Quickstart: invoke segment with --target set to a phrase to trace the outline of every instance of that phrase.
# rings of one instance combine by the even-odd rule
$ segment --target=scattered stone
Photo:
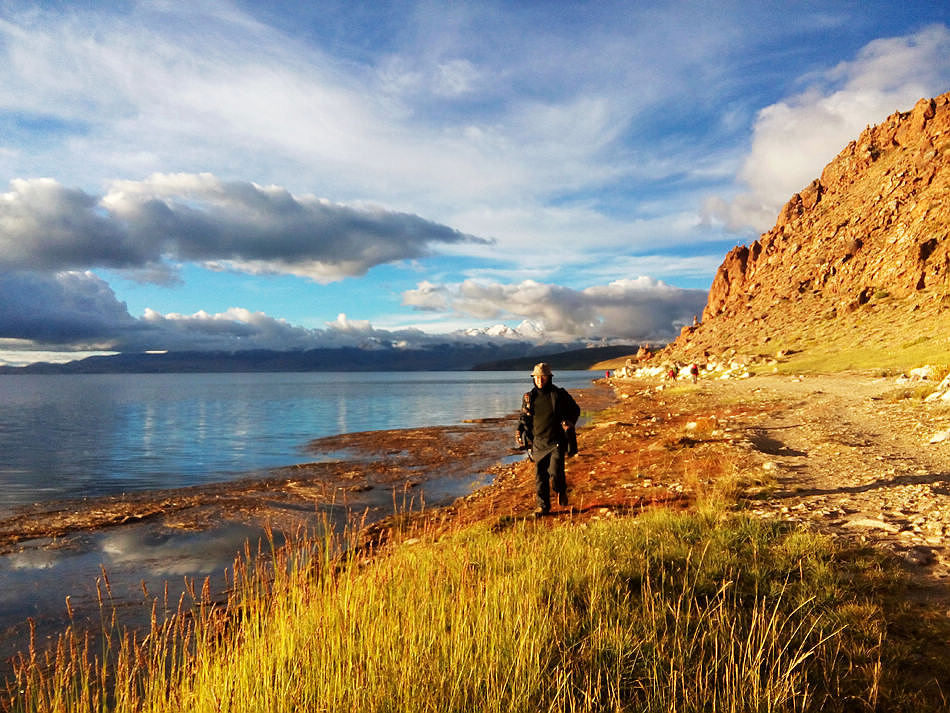
[[[870,529],[878,529],[894,533],[899,531],[897,527],[880,519],[864,517],[866,518],[856,518],[849,520],[845,523],[845,527],[851,528]]]
[[[909,564],[915,566],[929,566],[935,562],[936,556],[931,548],[923,546],[916,546],[903,553],[903,559]]]
[[[912,380],[930,380],[934,379],[937,373],[937,368],[931,365],[927,365],[909,370],[909,375]]]

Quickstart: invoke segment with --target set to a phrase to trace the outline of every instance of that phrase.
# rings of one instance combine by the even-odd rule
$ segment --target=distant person
[[[668,370],[667,375],[667,379],[675,381],[677,376],[677,369],[675,365]]]
[[[699,368],[696,363],[692,363],[690,367],[690,374],[692,379],[692,383],[695,384],[697,383],[699,372]]]
[[[580,407],[566,390],[553,384],[553,375],[549,365],[543,362],[535,365],[532,374],[535,386],[523,396],[521,411],[516,438],[519,445],[526,448],[536,468],[536,485],[537,507],[534,515],[539,517],[549,514],[551,509],[550,494],[552,489],[557,495],[559,506],[568,506],[566,477],[564,463],[566,455],[574,455],[577,451],[575,426],[580,414]]]

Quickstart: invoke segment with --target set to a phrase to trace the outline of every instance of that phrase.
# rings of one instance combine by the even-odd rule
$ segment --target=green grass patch
[[[206,603],[176,623],[156,623],[147,638],[108,638],[102,643],[113,650],[91,652],[90,643],[66,636],[56,654],[24,660],[6,706],[15,711],[541,711],[932,711],[945,709],[933,679],[944,674],[926,657],[933,640],[946,640],[946,630],[900,609],[899,578],[873,552],[840,552],[828,538],[710,508],[694,514],[658,512],[642,517],[562,527],[522,520],[496,533],[488,525],[474,526],[434,542],[422,537],[371,557],[331,561],[322,545],[304,539],[284,552],[269,577],[241,573],[227,609]]]
[[[882,395],[884,401],[897,402],[909,400],[914,401],[922,401],[936,391],[937,384],[933,382],[924,382],[897,388]]]
[[[896,375],[915,367],[927,364],[950,364],[950,342],[943,340],[937,344],[933,339],[904,343],[900,349],[879,347],[872,344],[849,344],[838,342],[823,344],[819,343],[791,356],[778,364],[778,372],[786,374],[813,373],[831,374],[851,371],[878,374]]]

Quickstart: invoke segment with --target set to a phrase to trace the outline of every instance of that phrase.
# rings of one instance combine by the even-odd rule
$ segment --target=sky
[[[750,242],[773,225],[780,208],[866,127],[950,89],[950,2],[538,2],[405,2],[202,0],[0,2],[0,364],[57,361],[113,351],[279,349],[385,344],[415,348],[455,339],[653,343],[668,340],[702,311],[713,276],[729,248]]]

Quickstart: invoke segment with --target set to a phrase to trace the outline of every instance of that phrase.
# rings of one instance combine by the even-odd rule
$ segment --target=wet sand
[[[104,498],[63,501],[19,507],[0,521],[0,555],[15,553],[31,540],[67,538],[79,533],[151,522],[176,530],[198,532],[227,520],[288,530],[311,523],[316,514],[330,513],[334,521],[356,510],[401,509],[412,502],[437,504],[468,490],[490,466],[511,453],[514,416],[469,424],[346,434],[314,440],[308,446],[316,461],[270,471],[264,477],[171,490],[145,492]]]

